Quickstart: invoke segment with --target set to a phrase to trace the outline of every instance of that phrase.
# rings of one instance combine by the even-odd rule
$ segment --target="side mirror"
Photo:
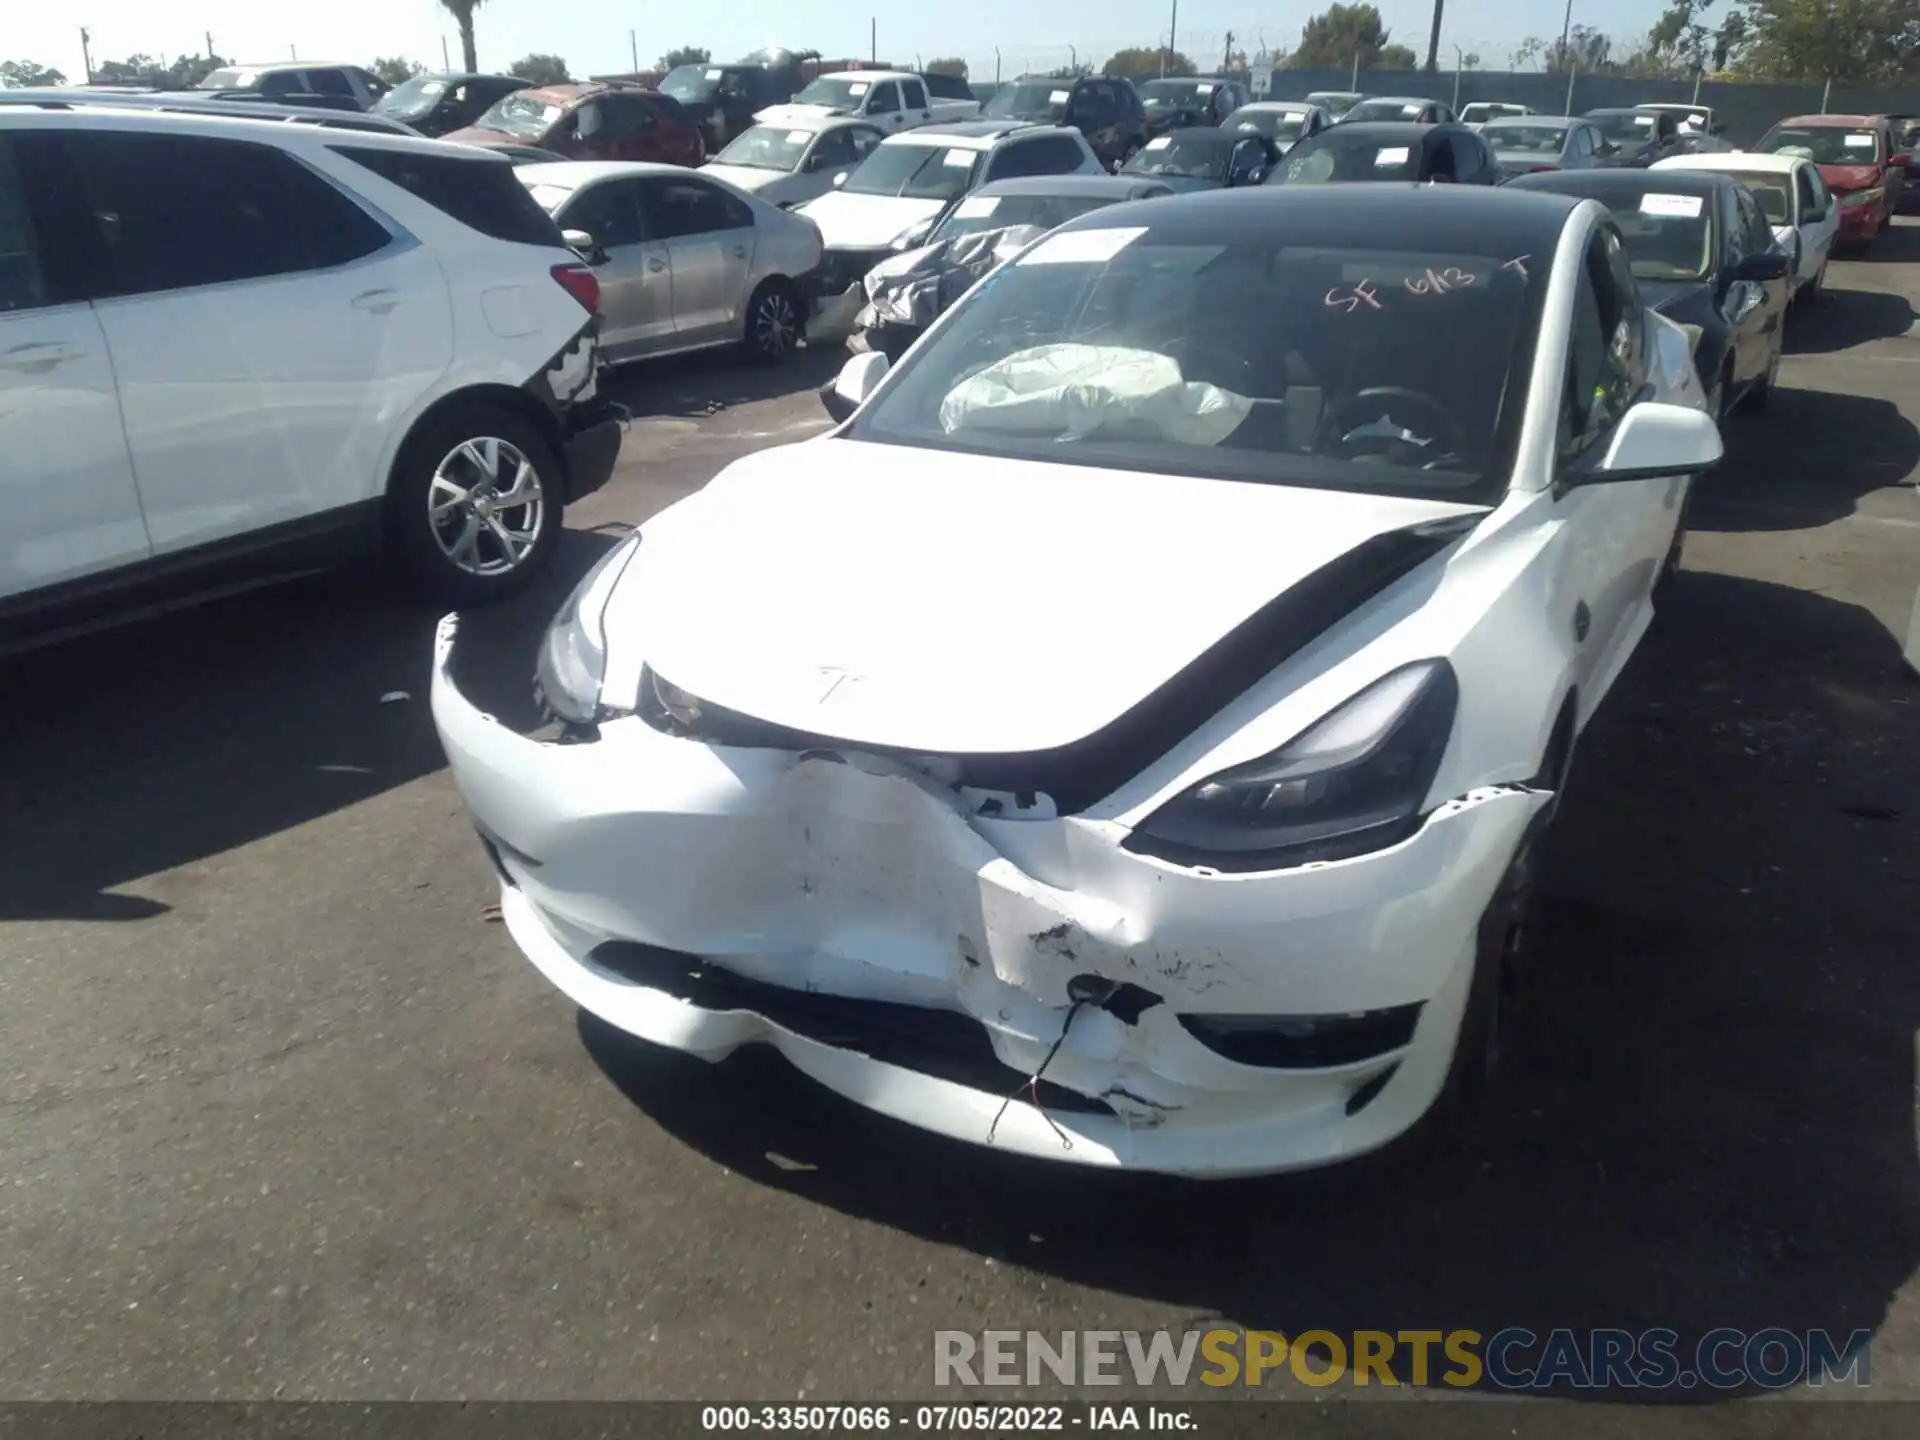
[[[831,182],[834,188],[839,188],[845,185],[849,172],[839,172],[834,175]]]
[[[1742,281],[1767,282],[1785,278],[1791,267],[1791,257],[1776,248],[1768,251],[1756,251],[1745,256],[1731,269],[1729,278]]]
[[[604,265],[609,260],[606,251],[589,232],[577,229],[569,229],[563,232],[563,239],[568,246],[581,254],[588,264],[594,266]]]
[[[1913,155],[1909,152],[1903,152],[1893,156],[1888,162],[1889,166],[1905,168],[1913,164]]]
[[[1593,471],[1577,478],[1573,484],[1595,484],[1666,478],[1705,472],[1718,464],[1725,453],[1718,425],[1712,417],[1699,409],[1645,400],[1629,409],[1621,420],[1604,457]]]
[[[844,423],[877,387],[888,372],[890,363],[886,354],[878,352],[867,352],[851,356],[835,379],[822,388],[820,395],[824,407],[836,423]]]

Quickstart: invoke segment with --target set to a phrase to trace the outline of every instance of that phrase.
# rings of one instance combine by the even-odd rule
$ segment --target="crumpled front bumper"
[[[717,1061],[745,1043],[769,1043],[816,1080],[874,1110],[957,1139],[1048,1159],[1203,1176],[1260,1173],[1321,1164],[1377,1148],[1405,1130],[1431,1106],[1446,1073],[1474,964],[1477,925],[1542,794],[1510,789],[1477,792],[1443,807],[1403,845],[1359,859],[1264,874],[1206,874],[1122,850],[1120,827],[1079,817],[1023,822],[967,816],[949,790],[880,758],[719,749],[661,734],[634,717],[607,722],[594,742],[556,745],[515,734],[462,697],[449,674],[457,620],[448,616],[437,635],[431,706],[452,769],[503,880],[502,915],[518,946],[570,999],[610,1024],[646,1040]],[[1194,1037],[1180,1015],[1329,1016],[1419,1006],[1407,1043],[1362,1058],[1283,1069],[1235,1062]],[[958,1030],[991,1046],[987,1070],[921,1062],[912,1045],[863,1041],[905,1017],[937,1039]],[[1134,1004],[1074,1009],[1068,988],[1088,976],[1127,987]],[[1024,1084],[1043,1066],[1047,1091],[1079,1103],[1036,1109]],[[667,975],[725,977],[723,988],[655,981]]]

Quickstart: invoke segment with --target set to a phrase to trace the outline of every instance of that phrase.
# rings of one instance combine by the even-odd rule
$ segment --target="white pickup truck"
[[[819,76],[798,93],[792,101],[757,112],[754,118],[763,123],[777,124],[831,116],[858,117],[891,133],[931,124],[978,118],[981,108],[978,100],[941,97],[930,94],[927,77],[907,72],[873,70],[841,72]],[[951,82],[947,79],[935,79],[940,88],[948,89]]]

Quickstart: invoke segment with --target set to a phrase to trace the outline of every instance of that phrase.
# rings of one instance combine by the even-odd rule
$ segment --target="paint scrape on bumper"
[[[938,781],[880,756],[717,748],[665,735],[634,718],[605,723],[593,744],[555,745],[520,737],[471,706],[448,676],[455,629],[451,616],[438,635],[432,707],[450,762],[503,879],[502,911],[516,944],[574,1002],[637,1037],[716,1060],[749,1042],[774,1045],[802,1070],[865,1106],[952,1137],[1057,1159],[1212,1176],[1283,1169],[1374,1149],[1426,1110],[1443,1079],[1473,963],[1476,926],[1522,830],[1545,796],[1513,790],[1482,791],[1443,807],[1406,843],[1361,859],[1263,875],[1207,875],[1122,850],[1123,828],[1074,816],[1036,821],[983,819]],[[1280,1050],[1285,1063],[1244,1064],[1208,1035],[1276,1022],[1278,1036],[1381,1013],[1407,1017],[1405,1031],[1355,1048]]]

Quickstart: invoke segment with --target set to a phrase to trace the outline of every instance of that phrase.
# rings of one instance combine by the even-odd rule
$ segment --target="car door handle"
[[[0,368],[24,371],[42,371],[83,358],[87,352],[79,346],[56,342],[30,342],[0,352]]]
[[[381,289],[365,292],[353,298],[351,303],[355,308],[378,314],[388,313],[401,303],[404,297],[400,291],[393,289]]]
[[[653,273],[660,273],[666,270],[667,266],[666,261],[656,258],[648,260],[648,270]]]
[[[745,258],[748,252],[744,245],[735,245],[733,248],[733,255],[737,258]]]

